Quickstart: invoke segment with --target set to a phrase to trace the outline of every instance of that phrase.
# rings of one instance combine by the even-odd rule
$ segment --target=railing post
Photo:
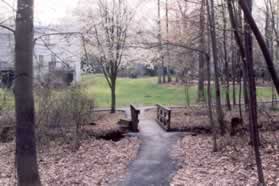
[[[168,113],[168,130],[170,130],[171,118],[171,110],[169,110]]]
[[[136,109],[133,105],[130,105],[131,113],[131,127],[130,125],[132,132],[138,132],[138,127],[139,119],[138,115],[140,114],[140,111]]]

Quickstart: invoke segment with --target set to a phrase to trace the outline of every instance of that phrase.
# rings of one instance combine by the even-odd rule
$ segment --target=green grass
[[[1,89],[0,90],[0,111],[1,109],[6,110],[12,110],[15,106],[14,98],[13,94],[11,90]]]
[[[130,104],[134,104],[138,106],[151,105],[157,104],[170,105],[183,105],[185,102],[185,95],[183,87],[165,87],[157,84],[157,78],[144,78],[136,79],[122,78],[118,78],[117,83],[116,94],[117,98],[116,102],[118,107],[127,106]],[[99,75],[97,76],[90,76],[88,75],[83,77],[82,83],[87,89],[87,95],[95,97],[97,106],[104,107],[108,107],[110,104],[110,90],[104,77]],[[191,86],[190,90],[190,94],[191,100],[196,100],[196,94],[195,96],[196,88]]]
[[[185,88],[182,86],[175,86],[157,85],[157,78],[146,77],[146,78],[133,79],[125,78],[118,78],[117,83],[117,91],[116,89],[117,100],[116,98],[117,107],[123,107],[131,105],[129,104],[134,104],[138,106],[148,106],[157,104],[168,105],[186,105]],[[109,107],[111,102],[110,90],[106,81],[103,75],[83,75],[81,83],[85,88],[86,93],[90,98],[94,98],[98,107]],[[4,90],[0,89],[0,108],[10,110],[14,108],[14,97],[11,91]],[[271,100],[272,94],[272,89],[268,87],[264,88],[257,88],[258,101]],[[190,103],[192,104],[196,103],[197,97],[197,86],[190,86],[189,89],[189,93]],[[6,95],[6,102],[3,104],[4,95]],[[222,91],[223,98],[226,92]],[[212,95],[215,95],[214,91],[212,91]],[[237,91],[237,99],[238,97],[238,89]]]
[[[185,88],[182,86],[173,86],[157,85],[157,78],[147,77],[144,78],[135,79],[123,78],[118,78],[117,83],[116,93],[117,97],[116,101],[118,107],[128,106],[130,104],[134,104],[138,106],[148,106],[157,104],[168,105],[186,105]],[[102,75],[85,75],[82,79],[82,83],[86,88],[86,94],[91,97],[95,97],[96,102],[97,106],[102,107],[109,107],[111,98],[110,97],[110,90],[105,79]],[[258,88],[257,90],[258,100],[261,101],[267,100],[271,100],[272,93],[271,88]],[[197,97],[197,86],[190,86],[189,89],[190,104],[196,103]],[[223,98],[226,92],[222,91]],[[214,91],[212,91],[212,95],[215,95]],[[238,89],[237,91],[237,97],[238,95]]]

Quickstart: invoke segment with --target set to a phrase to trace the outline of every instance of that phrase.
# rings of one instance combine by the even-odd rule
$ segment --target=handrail
[[[167,131],[169,131],[171,128],[171,109],[158,104],[156,105],[157,107],[157,122]]]
[[[140,110],[136,109],[136,107],[132,105],[130,105],[131,115],[131,129],[133,132],[137,132],[139,131],[138,128],[139,118]]]

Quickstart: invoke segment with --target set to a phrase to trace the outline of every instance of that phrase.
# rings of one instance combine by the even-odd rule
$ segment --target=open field
[[[137,79],[122,78],[118,78],[116,91],[117,99],[117,107],[124,107],[130,104],[134,104],[138,106],[148,106],[157,104],[168,105],[186,105],[186,96],[185,87],[180,85],[157,85],[157,77],[145,77]],[[82,78],[81,84],[85,87],[86,93],[89,97],[94,97],[98,107],[109,107],[111,98],[110,97],[110,90],[107,83],[105,79],[102,75],[84,75]],[[0,107],[8,109],[14,109],[14,100],[12,90],[8,91],[0,89]],[[272,96],[272,89],[269,87],[258,87],[257,92],[258,97],[258,101],[270,101]],[[197,99],[197,86],[189,86],[189,99],[191,104],[195,104]],[[223,90],[223,98],[225,92]],[[213,96],[215,91],[212,91]],[[238,96],[238,89],[237,91],[237,98]]]
[[[144,78],[135,79],[123,78],[118,78],[116,92],[117,98],[116,102],[118,107],[127,106],[132,103],[138,106],[148,106],[157,104],[168,105],[186,105],[185,87],[177,85],[157,85],[157,77],[146,77]],[[102,75],[84,75],[82,81],[82,83],[86,88],[88,96],[95,96],[97,106],[102,107],[108,107],[110,104],[110,90],[105,79]],[[271,100],[272,92],[271,88],[266,87],[262,87],[257,89],[258,101]],[[191,104],[195,104],[197,99],[197,86],[190,86],[189,89],[189,98]],[[212,93],[214,94],[214,90]],[[238,89],[237,92],[238,95]],[[224,90],[223,93],[224,96]]]

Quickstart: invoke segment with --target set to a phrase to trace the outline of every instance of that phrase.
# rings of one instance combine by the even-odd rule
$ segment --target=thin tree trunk
[[[198,92],[198,102],[203,102],[205,101],[204,88],[204,82],[205,76],[204,69],[205,64],[204,63],[205,58],[204,54],[200,53],[199,56],[199,75]],[[205,0],[203,0],[201,1],[200,16],[200,37],[199,46],[200,50],[205,51],[205,16],[204,18],[205,10]]]
[[[210,34],[209,15],[208,17],[207,27],[208,37],[208,44],[207,42],[208,53],[205,57],[207,65],[207,84],[208,82],[207,88],[207,92],[208,114],[210,123],[212,131],[213,149],[212,147],[213,152],[217,152],[218,151],[217,142],[217,135],[215,123],[213,116],[212,103],[211,85],[211,71],[210,54],[211,53],[210,46],[211,46],[210,41]],[[209,1],[207,0],[205,1],[204,1],[206,8],[207,6],[207,11],[209,11]]]
[[[226,86],[226,103],[228,110],[231,110],[230,95],[230,86],[229,69],[228,55],[227,48],[227,27],[226,10],[224,2],[222,5],[223,22],[224,26],[223,31],[223,41],[224,53],[225,69]]]
[[[112,78],[111,81],[111,86],[112,84],[111,89],[111,113],[115,113],[116,111],[116,78]]]
[[[218,120],[220,127],[221,135],[224,135],[226,131],[225,132],[224,116],[221,103],[221,95],[219,78],[218,69],[219,71],[218,62],[217,48],[216,33],[215,22],[215,18],[214,1],[213,0],[209,1],[211,2],[210,9],[208,6],[208,11],[210,22],[209,21],[210,26],[211,36],[212,49],[213,55],[214,64],[215,82],[216,101],[216,108],[218,119]]]
[[[169,13],[168,0],[166,0],[165,5],[166,5],[165,9],[166,7],[166,33],[167,47],[166,45],[167,49],[166,47],[167,51],[167,65],[166,69],[167,75],[167,81],[169,82],[173,81],[172,80],[170,72],[170,53],[169,46],[168,41],[169,43]]]
[[[158,0],[157,3],[158,13],[157,11],[158,15],[158,38],[159,46],[158,50],[159,56],[158,62],[159,60],[158,69],[158,82],[160,85],[163,81],[162,78],[164,71],[163,73],[164,69],[163,60],[164,60],[162,54],[162,44],[161,27],[161,5],[160,0]]]
[[[276,89],[278,94],[279,94],[279,79],[273,63],[272,58],[270,54],[267,46],[261,33],[256,24],[251,12],[249,10],[246,0],[239,0],[239,3],[244,13],[246,20],[253,32],[256,38],[264,56],[267,67],[271,76]]]
[[[232,38],[231,42],[233,43],[232,46],[232,84],[233,88],[232,86],[233,90],[232,89],[233,96],[232,94],[233,100],[233,104],[235,107],[236,103],[236,59],[237,55],[236,54],[236,50],[234,48],[235,44],[234,46],[233,37],[234,39],[233,33],[231,37]]]
[[[242,123],[243,123],[243,119],[242,108],[242,79],[240,75],[239,77],[239,110],[240,118],[242,119]]]
[[[252,33],[249,26],[248,25],[248,21],[250,20],[245,19],[246,26],[245,27],[245,42],[246,50],[247,66],[249,90],[249,116],[250,134],[252,143],[254,148],[257,167],[259,183],[265,185],[264,177],[261,158],[259,147],[260,145],[260,141],[258,128],[257,119],[257,104],[256,87],[255,76],[253,60],[253,42]],[[252,11],[252,0],[247,0],[247,7],[249,12],[251,13]]]
[[[36,186],[41,185],[39,176],[37,160],[35,136],[35,114],[33,92],[33,0],[18,0],[17,7],[15,42],[15,58],[16,62],[15,67],[16,70],[15,91],[16,119],[16,162],[18,185],[21,186]]]
[[[208,114],[211,126],[212,131],[213,145],[213,152],[217,152],[217,140],[216,129],[213,117],[212,107],[212,103],[211,86],[211,75],[210,64],[210,60],[209,56],[206,56],[207,60],[206,59],[207,63],[207,71],[208,87],[207,91],[208,97]]]

